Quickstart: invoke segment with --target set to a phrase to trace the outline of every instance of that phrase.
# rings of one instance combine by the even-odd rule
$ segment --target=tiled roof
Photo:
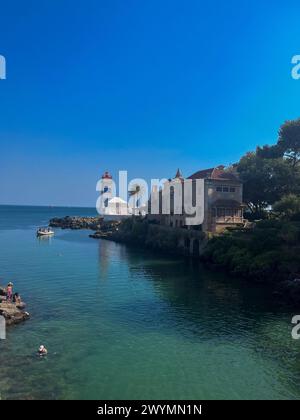
[[[200,170],[188,177],[188,179],[201,179],[210,178],[212,173],[214,169],[215,168],[209,168],[211,169]]]
[[[220,167],[211,168],[203,170],[201,170],[191,175],[188,179],[206,179],[225,180],[229,180],[238,181],[238,180],[237,176],[233,173],[226,171],[225,171],[223,166],[218,166]]]

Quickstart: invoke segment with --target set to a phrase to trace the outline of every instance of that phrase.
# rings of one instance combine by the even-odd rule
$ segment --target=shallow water
[[[300,340],[291,339],[291,319],[294,314],[280,308],[272,302],[268,290],[253,287],[246,283],[204,270],[201,265],[181,259],[161,257],[148,252],[107,241],[90,240],[87,231],[56,230],[56,237],[36,239],[35,227],[46,224],[50,217],[77,214],[94,216],[94,210],[77,209],[0,207],[0,284],[12,280],[27,303],[32,318],[25,323],[9,329],[7,339],[0,341],[0,398],[5,399],[157,399],[238,399],[285,398],[298,399],[300,395]],[[38,359],[33,355],[40,344],[45,344],[49,351],[48,358]]]

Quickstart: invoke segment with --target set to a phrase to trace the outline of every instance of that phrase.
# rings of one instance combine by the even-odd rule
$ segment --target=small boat
[[[50,229],[52,228],[46,227],[42,227],[37,230],[37,236],[50,236],[54,235],[54,231],[52,230]]]

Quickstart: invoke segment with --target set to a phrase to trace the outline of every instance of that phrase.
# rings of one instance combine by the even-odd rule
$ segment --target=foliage
[[[296,278],[300,276],[300,260],[299,256],[300,242],[300,223],[275,220],[265,220],[257,223],[253,229],[237,229],[215,237],[208,242],[203,256],[203,260],[220,267],[226,268],[230,273],[256,281],[275,282],[291,278]]]
[[[249,219],[258,218],[265,218],[268,214],[267,210],[272,208],[275,203],[280,202],[285,196],[294,195],[300,196],[300,119],[292,121],[288,121],[283,124],[280,129],[277,144],[273,145],[266,145],[257,148],[255,152],[249,152],[241,158],[239,162],[236,166],[237,171],[244,185],[244,200],[252,217]],[[294,207],[290,213],[294,215]],[[289,215],[288,210],[284,214]]]
[[[274,204],[273,209],[276,212],[280,214],[280,216],[284,217],[285,218],[290,219],[296,216],[300,215],[300,196],[298,195],[293,194],[290,194],[283,196],[279,201]]]
[[[299,118],[295,120],[286,121],[280,128],[279,132],[278,147],[281,151],[283,156],[285,156],[291,163],[294,168],[300,161],[300,118]]]

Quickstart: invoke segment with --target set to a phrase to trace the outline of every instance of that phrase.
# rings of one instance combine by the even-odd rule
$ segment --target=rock
[[[29,313],[21,309],[20,309],[13,303],[2,302],[1,304],[0,302],[0,315],[4,317],[6,321],[6,325],[8,326],[10,325],[17,324],[24,321],[30,317]]]
[[[111,233],[112,232],[107,232],[97,231],[93,234],[90,234],[89,237],[96,239],[107,238],[108,238],[108,237]]]
[[[118,228],[121,222],[119,221],[103,221],[101,228],[102,229],[97,230],[94,234],[88,235],[92,238],[97,239],[110,239],[114,233],[118,231]]]
[[[51,227],[55,227],[65,229],[86,229],[97,230],[101,229],[101,227],[103,223],[103,217],[97,216],[99,217],[83,217],[75,216],[73,217],[67,216],[63,218],[54,218],[50,220],[49,225]]]
[[[6,325],[8,326],[10,325],[17,324],[24,321],[30,317],[30,315],[28,312],[24,311],[25,306],[26,306],[24,302],[19,303],[19,304],[8,302],[6,300],[6,296],[5,290],[4,288],[0,286],[0,315],[4,317],[6,321]]]
[[[71,229],[75,230],[80,229],[88,229],[97,231],[89,236],[96,239],[105,238],[109,238],[113,233],[117,231],[119,226],[121,222],[118,220],[106,220],[102,217],[81,217],[75,216],[73,217],[67,216],[63,218],[54,218],[49,221],[49,226],[54,227],[65,229]]]

